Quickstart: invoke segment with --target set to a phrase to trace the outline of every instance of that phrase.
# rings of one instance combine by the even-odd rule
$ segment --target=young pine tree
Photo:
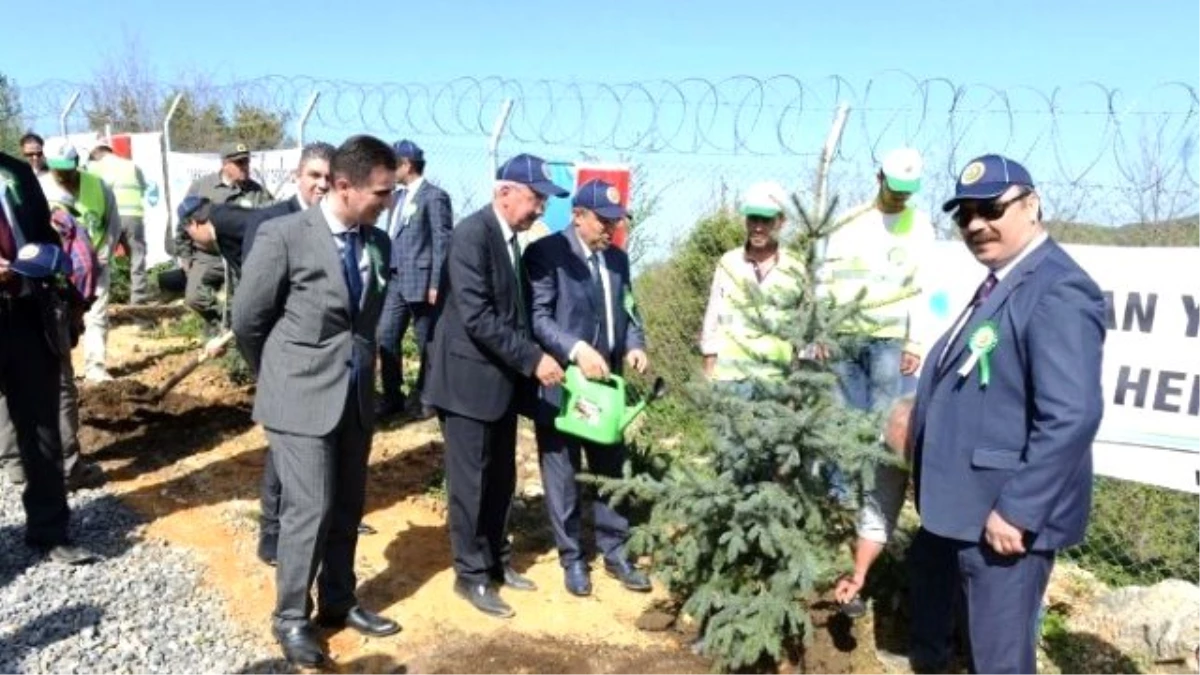
[[[846,567],[856,508],[877,462],[894,460],[877,448],[881,425],[876,417],[840,405],[830,363],[843,348],[839,327],[865,321],[859,297],[842,305],[818,296],[814,282],[819,262],[818,245],[836,227],[831,217],[835,204],[817,218],[794,197],[796,235],[789,250],[803,262],[794,275],[794,290],[767,298],[755,288],[746,288],[751,327],[790,342],[794,356],[785,366],[761,361],[740,388],[696,384],[688,391],[717,439],[714,453],[702,457],[685,453],[653,458],[661,470],[600,483],[615,497],[648,507],[649,519],[634,530],[630,550],[652,556],[656,575],[682,603],[681,610],[699,622],[703,649],[721,671],[767,668],[785,658],[787,650],[812,636],[811,605]],[[829,478],[832,466],[840,467],[848,489],[841,499],[833,494]],[[811,360],[812,345],[824,345],[832,351],[832,359]]]

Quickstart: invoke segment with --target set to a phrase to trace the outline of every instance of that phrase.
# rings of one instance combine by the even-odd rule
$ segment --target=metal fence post
[[[297,147],[303,148],[304,144],[304,132],[307,122],[311,115],[320,96],[320,90],[314,90],[311,95],[307,104],[297,123]]]
[[[498,148],[500,140],[505,130],[513,105],[513,98],[506,98],[503,102],[500,110],[493,126],[492,134],[489,139],[487,150],[491,169],[488,179],[489,183],[495,179],[495,174],[499,167],[498,156]]]
[[[849,111],[849,106],[845,103],[840,103],[836,111],[833,122],[822,150],[816,178],[815,195],[816,217],[822,217],[827,207],[828,199],[828,174],[833,158],[841,139]]]
[[[60,133],[64,138],[68,135],[67,126],[67,119],[69,115],[74,108],[81,94],[79,91],[75,91],[66,104],[61,112],[59,120],[60,124]]]
[[[167,225],[164,245],[165,249],[169,254],[174,255],[173,234],[176,225],[173,211],[171,207],[169,156],[172,149],[171,136],[171,122],[184,95],[180,92],[174,98],[166,113],[163,123],[162,140],[163,149],[162,153],[162,168],[163,174],[162,197],[167,207]]]

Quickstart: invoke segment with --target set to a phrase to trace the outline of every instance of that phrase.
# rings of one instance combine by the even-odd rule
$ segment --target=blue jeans
[[[916,375],[905,376],[900,373],[901,355],[903,351],[903,341],[895,339],[880,339],[871,338],[862,341],[846,354],[846,358],[830,365],[838,380],[838,393],[843,403],[854,409],[878,413],[885,412],[898,397],[915,392],[917,381]],[[824,473],[830,485],[831,494],[846,506],[852,506],[852,501],[844,474],[838,466],[827,466]]]
[[[846,359],[832,363],[832,368],[839,380],[839,392],[844,403],[855,409],[873,412],[884,412],[897,398],[915,391],[917,382],[916,375],[903,376],[900,372],[900,364],[904,341],[893,339],[866,339],[854,350],[847,354]]]

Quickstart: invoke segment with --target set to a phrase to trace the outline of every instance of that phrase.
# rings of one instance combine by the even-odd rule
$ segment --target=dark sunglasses
[[[44,151],[37,151],[35,152],[26,152],[22,155],[27,158],[44,157]]]
[[[1003,217],[1010,206],[1026,198],[1033,192],[1032,188],[1025,187],[1015,196],[1008,200],[1002,201],[998,199],[988,200],[965,200],[960,202],[952,217],[958,227],[965,228],[977,217],[990,221],[996,221]]]

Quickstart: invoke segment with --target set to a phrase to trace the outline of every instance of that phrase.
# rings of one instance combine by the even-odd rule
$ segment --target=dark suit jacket
[[[1048,239],[1010,271],[956,336],[939,368],[938,361],[949,336],[948,332],[930,350],[919,385],[910,431],[914,445],[914,475],[922,526],[937,535],[967,542],[980,542],[989,512],[994,509],[1008,522],[1027,531],[1027,548],[1054,551],[1082,541],[1089,515],[1092,484],[1091,446],[1103,413],[1101,375],[1105,303],[1098,285],[1054,242]],[[967,340],[986,319],[996,324],[1000,341],[990,355],[991,378],[988,387],[982,387],[977,366],[964,378],[957,373],[969,356]]]
[[[393,238],[392,255],[392,266],[396,275],[394,281],[402,297],[409,303],[418,303],[426,300],[428,290],[438,286],[453,225],[452,207],[449,195],[437,186],[424,179],[415,194],[408,195],[406,203],[414,206],[401,209],[405,212],[412,212],[406,217],[402,216],[397,224],[398,230]],[[390,209],[385,214],[389,227],[393,213]]]
[[[361,418],[367,430],[374,425],[374,389],[375,335],[385,293],[390,244],[385,234],[370,226],[362,228],[372,265],[359,310],[352,315],[349,294],[337,245],[320,207],[265,222],[245,266],[245,275],[233,301],[233,328],[241,352],[258,377],[253,417],[267,428],[303,436],[322,436],[334,431],[344,412],[349,385],[356,385]]]
[[[519,398],[531,396],[532,376],[543,353],[531,337],[530,330],[521,324],[518,286],[500,224],[490,203],[454,226],[439,288],[438,309],[439,317],[428,350],[429,365],[423,399],[428,404],[455,414],[487,422],[497,421],[513,408],[529,402]]]
[[[581,341],[598,348],[601,342],[602,317],[606,309],[596,304],[592,278],[584,249],[572,226],[532,243],[524,256],[532,291],[532,319],[534,336],[539,344],[565,367],[569,362],[569,354],[576,343]],[[608,356],[613,372],[621,373],[623,359],[628,350],[646,348],[643,330],[630,317],[622,302],[625,293],[632,292],[628,254],[616,247],[609,247],[603,254],[609,280],[609,302],[613,319],[613,346]],[[562,399],[561,386],[540,388],[536,419],[541,422],[547,422],[557,415]]]
[[[218,239],[218,245],[223,256],[239,273],[248,255],[261,224],[269,220],[302,211],[298,197],[294,197],[268,206],[257,208],[249,208],[234,204],[215,204],[211,207],[210,218]]]
[[[40,184],[28,163],[10,155],[0,152],[0,183],[7,183],[10,202],[18,222],[12,224],[18,247],[27,243],[61,244],[59,237],[50,224],[49,206]]]

